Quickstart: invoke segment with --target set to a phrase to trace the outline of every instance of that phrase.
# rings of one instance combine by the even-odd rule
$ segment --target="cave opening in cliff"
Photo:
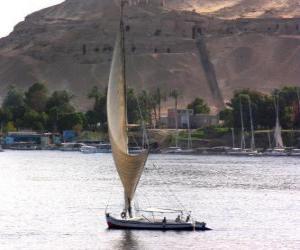
[[[82,54],[85,55],[86,55],[87,49],[85,44],[83,44],[82,49]]]
[[[162,31],[159,29],[157,29],[154,34],[156,36],[160,36]]]

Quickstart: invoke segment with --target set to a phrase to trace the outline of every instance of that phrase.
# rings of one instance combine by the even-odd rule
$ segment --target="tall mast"
[[[245,149],[245,143],[244,128],[243,114],[243,110],[242,110],[243,108],[241,100],[241,95],[239,98],[240,106],[240,110],[241,126],[241,148],[244,149]]]
[[[271,150],[272,146],[271,139],[270,132],[269,130],[267,133],[268,137],[269,147]]]
[[[187,116],[188,120],[187,118],[188,125],[187,123],[188,127],[188,148],[191,149],[192,147],[192,140],[191,133],[190,118],[190,113],[188,109],[187,110]]]
[[[124,27],[123,14],[125,1],[120,1],[120,29],[117,36],[110,70],[109,81],[107,93],[107,113],[108,129],[112,152],[116,168],[124,189],[125,205],[123,213],[124,217],[128,214],[132,218],[132,209],[131,204],[146,163],[148,155],[148,150],[144,150],[140,153],[132,155],[128,153],[128,135],[126,99],[126,86],[125,81],[126,77],[125,56],[125,46]]]
[[[121,45],[121,55],[123,63],[123,67],[122,71],[124,82],[124,89],[125,109],[125,116],[127,131],[128,129],[128,119],[127,100],[127,90],[126,71],[126,58],[125,39],[124,19],[124,12],[125,4],[128,2],[125,0],[121,0],[120,5],[120,25]],[[132,206],[131,201],[127,196],[125,192],[124,191],[124,195],[125,207],[124,209],[125,217],[128,212],[129,217],[132,218]],[[127,139],[127,153],[129,153],[128,146],[128,136]]]
[[[235,148],[235,141],[234,128],[231,128],[232,134],[232,148]]]
[[[255,143],[254,130],[253,119],[252,108],[250,96],[246,96],[248,97],[248,101],[249,109],[250,117],[251,133],[251,150],[254,150],[255,148]]]
[[[300,118],[300,97],[299,88],[297,88],[296,94],[297,92],[298,106],[298,115]]]
[[[275,143],[275,147],[278,148],[282,148],[284,147],[282,137],[280,121],[279,116],[279,96],[276,94],[274,97],[274,102],[276,114],[276,122],[274,134]]]
[[[127,89],[126,70],[126,55],[125,38],[124,19],[124,9],[127,2],[126,0],[121,0],[120,7],[120,25],[121,43],[122,56],[123,64],[123,68],[122,72],[124,81],[124,87],[125,99],[126,121],[128,125],[128,123],[127,98]]]

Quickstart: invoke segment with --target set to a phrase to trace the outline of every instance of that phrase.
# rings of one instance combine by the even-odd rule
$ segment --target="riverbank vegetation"
[[[220,112],[220,119],[224,121],[224,126],[231,128],[241,128],[241,108],[243,115],[245,128],[249,131],[251,126],[250,119],[250,109],[252,112],[254,129],[270,129],[274,128],[276,116],[275,105],[278,101],[279,111],[279,118],[281,126],[285,129],[293,129],[300,128],[300,88],[296,87],[289,87],[287,86],[280,89],[274,90],[271,94],[267,94],[247,89],[235,92],[226,109]]]
[[[9,87],[0,109],[0,124],[3,132],[22,130],[31,130],[43,132],[60,132],[64,130],[74,130],[78,132],[83,130],[90,131],[101,131],[105,132],[107,128],[106,107],[106,90],[93,87],[86,96],[91,100],[92,104],[91,108],[86,112],[78,111],[72,103],[74,96],[66,90],[61,90],[50,93],[45,84],[39,83],[35,83],[24,92],[13,86]],[[299,113],[300,99],[299,95],[300,89],[296,87],[282,87],[284,88],[274,90],[271,94],[267,94],[247,89],[235,92],[232,98],[226,105],[227,108],[220,112],[221,125],[208,128],[204,128],[193,131],[192,138],[205,138],[218,137],[229,132],[231,128],[241,128],[240,110],[242,109],[244,120],[246,130],[250,130],[250,109],[252,109],[253,121],[255,129],[273,129],[275,122],[275,99],[278,98],[280,123],[284,129],[294,129],[300,127],[300,117]],[[147,91],[143,90],[139,92],[132,89],[127,89],[127,99],[128,119],[130,124],[140,123],[142,119],[149,128],[159,128],[162,115],[162,108],[170,97],[175,103],[170,108],[178,108],[178,104],[183,95],[176,90],[172,90],[168,93],[158,88],[153,91]],[[185,108],[192,109],[195,114],[208,114],[211,108],[200,98],[196,98]],[[183,132],[178,136],[185,138],[186,134]]]

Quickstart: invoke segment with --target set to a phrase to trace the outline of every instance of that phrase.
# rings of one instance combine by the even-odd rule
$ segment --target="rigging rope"
[[[166,184],[166,188],[167,192],[169,192],[171,196],[173,196],[174,199],[181,208],[184,211],[188,213],[189,212],[186,208],[181,202],[180,200],[176,195],[170,188],[167,184],[168,183],[164,183]],[[154,168],[156,169],[159,176],[163,181],[163,178],[158,167],[156,163],[153,163]]]

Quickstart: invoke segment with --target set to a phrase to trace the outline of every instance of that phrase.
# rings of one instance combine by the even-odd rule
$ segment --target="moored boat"
[[[300,156],[300,149],[292,149],[289,154],[291,156]]]
[[[226,154],[232,156],[257,156],[261,155],[257,150],[247,149],[237,148],[233,148],[231,149],[226,151]]]
[[[268,156],[287,156],[290,154],[283,148],[272,148],[274,149],[270,148],[272,149],[267,149],[263,154],[263,155]]]
[[[85,154],[92,154],[97,153],[97,148],[93,146],[83,146],[80,148],[80,152],[81,152]]]
[[[59,147],[60,151],[65,151],[70,152],[75,151],[79,152],[82,147],[87,145],[83,144],[84,143],[62,143],[60,149]]]

